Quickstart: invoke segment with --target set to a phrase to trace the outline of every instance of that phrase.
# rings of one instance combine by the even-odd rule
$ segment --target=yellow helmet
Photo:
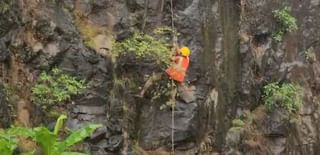
[[[181,55],[184,56],[188,57],[190,55],[190,51],[188,47],[184,47],[180,48]]]

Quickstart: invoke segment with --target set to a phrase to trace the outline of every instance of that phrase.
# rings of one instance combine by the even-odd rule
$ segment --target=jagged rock
[[[113,154],[106,152],[103,148],[99,148],[98,146],[93,146],[91,147],[95,147],[97,148],[92,149],[91,152],[96,155],[113,155]]]
[[[229,155],[241,155],[243,154],[239,151],[231,149],[231,150],[228,151],[224,154]]]
[[[80,121],[77,119],[68,119],[66,123],[66,125],[68,128],[73,130],[81,128],[80,127]]]
[[[270,136],[286,136],[288,135],[289,127],[289,123],[290,117],[289,113],[285,110],[281,108],[277,108],[272,111],[263,122],[262,128],[263,134]]]
[[[77,105],[73,110],[74,113],[84,114],[95,115],[101,115],[105,114],[106,109],[102,106],[103,107],[99,106],[89,106],[81,105]]]
[[[285,138],[279,137],[281,138],[273,138],[271,141],[272,144],[270,144],[270,148],[271,152],[275,155],[279,155],[283,154],[283,153],[285,150],[287,139]]]
[[[5,89],[2,83],[0,81],[0,108],[1,106],[0,111],[0,128],[5,128],[10,126],[11,121],[10,110],[8,106],[7,97],[4,89]]]
[[[105,136],[108,131],[106,127],[104,125],[104,127],[97,129],[90,137],[90,141],[94,143],[96,143],[100,141],[106,137],[107,136]]]
[[[104,139],[96,141],[99,142],[95,145],[101,149],[107,149],[109,146],[108,140],[107,139]]]
[[[195,102],[196,100],[195,92],[196,88],[194,87],[188,87],[184,85],[183,86],[179,86],[178,89],[178,93],[180,98],[186,103],[188,103]]]
[[[226,136],[226,142],[227,146],[231,147],[238,146],[240,144],[241,140],[241,134],[243,131],[243,129],[239,127],[234,127],[230,129],[229,129]]]
[[[98,117],[96,115],[86,114],[77,114],[77,119],[83,121],[91,121],[96,119]]]
[[[122,129],[121,130],[121,126],[118,122],[114,121],[111,121],[107,122],[107,126],[106,124],[107,129],[114,133],[120,133]]]
[[[171,137],[172,127],[172,121],[171,123],[172,116],[170,110],[164,110],[161,112],[157,109],[153,109],[148,113],[143,113],[143,122],[149,122],[148,119],[155,119],[155,121],[148,123],[144,123],[143,130],[143,140],[140,144],[146,148],[151,148],[156,147],[162,144],[166,141],[170,141]],[[197,104],[195,103],[186,104],[182,102],[176,102],[176,109],[174,113],[175,123],[174,125],[175,143],[179,144],[187,142],[192,142],[196,133],[196,129],[192,127],[192,122],[195,118],[195,114],[197,106]],[[154,112],[158,110],[160,112]]]
[[[116,136],[109,137],[108,142],[108,146],[106,148],[110,151],[115,151],[119,149],[120,149],[120,145],[122,144],[123,139],[121,135],[114,135]]]
[[[9,52],[3,40],[0,40],[0,62],[2,62],[8,60],[9,56]]]
[[[317,130],[319,126],[318,99],[320,87],[319,72],[319,64],[317,59],[313,60],[312,64],[305,62],[306,50],[312,47],[315,51],[319,51],[319,0],[292,1],[241,0],[241,1],[184,0],[173,2],[174,24],[179,33],[179,43],[190,47],[192,51],[190,67],[186,80],[196,86],[196,90],[192,90],[192,95],[181,93],[175,112],[175,143],[183,148],[187,148],[201,137],[205,137],[207,132],[214,132],[214,149],[222,150],[221,155],[227,153],[222,151],[228,145],[235,145],[239,143],[239,133],[232,131],[228,132],[230,119],[236,115],[238,109],[255,109],[261,102],[263,84],[273,81],[291,81],[301,83],[308,91],[308,103],[304,105],[300,114],[302,123],[294,128],[288,128],[288,114],[278,109],[267,117],[261,125],[258,120],[258,127],[264,136],[272,137],[266,147],[274,148],[275,153],[292,154],[314,154],[318,153],[315,146],[319,145]],[[123,92],[137,92],[136,88],[132,89],[125,82],[123,90],[115,89],[113,83],[116,78],[127,78],[138,86],[142,86],[143,76],[158,70],[153,66],[149,66],[150,62],[143,64],[136,61],[123,65],[121,61],[114,62],[105,54],[94,49],[87,48],[85,44],[86,37],[79,29],[79,20],[95,25],[102,26],[108,35],[95,34],[92,39],[99,43],[98,48],[110,48],[110,42],[103,42],[118,33],[117,40],[122,40],[128,37],[130,33],[141,28],[142,21],[146,20],[145,34],[159,26],[171,26],[171,7],[169,1],[155,0],[149,0],[148,13],[144,16],[145,0],[125,0],[117,1],[113,0],[41,1],[37,0],[21,1],[3,0],[0,4],[12,2],[13,6],[9,9],[3,9],[4,5],[0,6],[0,48],[1,80],[15,79],[17,83],[22,83],[26,77],[32,84],[40,72],[55,67],[59,67],[66,72],[86,81],[88,86],[84,94],[72,97],[76,106],[70,106],[71,117],[67,124],[74,128],[78,128],[81,124],[91,122],[104,122],[108,131],[100,144],[115,154],[120,154],[123,129],[127,129],[129,134],[136,133],[143,148],[156,148],[164,146],[170,142],[172,125],[170,108],[162,111],[158,107],[166,103],[163,99],[151,104],[144,104],[151,101],[140,101],[131,99],[131,95]],[[277,30],[277,24],[272,14],[273,10],[289,5],[297,19],[299,27],[298,31],[285,34],[283,42],[274,42],[271,34]],[[14,77],[10,74],[16,69],[14,64],[22,64],[25,70],[31,71],[33,76],[25,76],[18,70],[20,76]],[[8,113],[6,105],[3,101],[6,96],[0,96],[0,115]],[[239,43],[238,31],[247,33],[249,37]],[[110,154],[103,149],[98,148],[94,154]],[[240,154],[239,150],[233,148],[226,154]],[[213,87],[216,91],[215,99],[210,99]],[[319,58],[319,53],[315,52],[315,57]],[[243,154],[247,154],[246,150],[241,150]],[[78,110],[77,106],[85,107]],[[90,30],[86,33],[96,33]],[[105,140],[108,139],[108,148]]]

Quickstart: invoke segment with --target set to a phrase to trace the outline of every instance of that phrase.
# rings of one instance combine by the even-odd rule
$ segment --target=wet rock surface
[[[174,141],[177,151],[186,151],[180,154],[190,154],[212,152],[219,152],[223,154],[264,154],[260,152],[279,154],[318,154],[320,150],[316,147],[319,143],[319,102],[320,78],[319,49],[320,26],[319,0],[307,0],[302,2],[297,0],[274,1],[256,0],[227,1],[209,0],[187,0],[174,2],[174,23],[179,33],[179,43],[190,47],[192,51],[190,68],[188,74],[185,89],[179,88],[174,115],[174,126],[172,126],[172,112],[170,107],[160,110],[161,105],[166,104],[166,99],[152,101],[150,95],[144,99],[137,99],[132,96],[139,92],[138,87],[142,87],[146,79],[143,77],[162,70],[153,64],[154,60],[138,61],[129,56],[113,61],[110,52],[113,37],[118,41],[126,39],[135,31],[151,32],[155,28],[171,24],[170,0],[137,0],[125,1],[103,0],[85,1],[81,0],[51,1],[32,0],[28,1],[13,1],[5,0],[0,2],[0,76],[2,81],[21,85],[25,82],[33,83],[41,71],[48,71],[55,66],[70,74],[87,81],[88,87],[83,94],[74,97],[67,107],[69,114],[68,127],[75,129],[86,123],[100,123],[105,125],[93,134],[88,140],[91,152],[98,155],[111,154],[119,154],[124,150],[130,150],[137,143],[143,150],[156,150],[163,147],[168,152],[171,147],[171,133],[173,129],[175,137]],[[262,136],[255,139],[248,138],[245,129],[238,130],[231,127],[231,119],[242,115],[247,111],[255,112],[262,102],[262,86],[273,81],[301,83],[305,90],[304,105],[297,114],[299,119],[295,122],[289,114],[279,109],[260,118],[254,118],[254,123],[249,125]],[[298,31],[286,34],[282,42],[275,42],[272,38],[272,34],[278,26],[272,15],[272,11],[289,5],[298,21]],[[7,116],[5,94],[0,86],[0,116]],[[18,63],[23,70],[17,70],[16,78],[10,74]],[[11,121],[5,117],[0,119],[1,126],[5,126]],[[307,60],[305,51],[313,52],[313,57]],[[136,88],[130,87],[130,83],[134,83]],[[4,9],[5,5],[13,9]]]

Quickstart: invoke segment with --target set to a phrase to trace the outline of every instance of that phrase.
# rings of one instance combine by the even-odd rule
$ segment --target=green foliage
[[[177,90],[176,85],[174,81],[169,79],[170,78],[167,78],[163,79],[156,84],[155,84],[153,89],[151,89],[150,94],[152,95],[151,102],[164,103],[160,106],[160,110],[163,110],[167,108],[175,107],[175,105],[176,101],[174,100],[176,93]],[[163,101],[167,99],[169,100],[165,101]],[[162,101],[157,101],[157,100],[161,100]]]
[[[266,106],[269,110],[271,110],[276,107],[281,107],[285,109],[290,112],[292,112],[297,111],[302,104],[302,88],[298,85],[289,83],[285,83],[281,85],[280,85],[276,82],[264,86],[264,102]]]
[[[243,121],[240,119],[235,119],[233,120],[232,121],[232,126],[235,127],[244,127],[245,125],[244,121]]]
[[[9,129],[9,133],[12,134],[25,137],[30,138],[39,144],[44,155],[83,155],[82,153],[72,152],[67,152],[66,150],[75,144],[82,141],[85,138],[91,135],[97,128],[101,127],[101,125],[99,125],[91,124],[85,127],[78,130],[72,132],[64,141],[60,141],[58,133],[61,128],[62,128],[63,124],[63,120],[67,118],[65,117],[67,116],[61,115],[57,121],[54,132],[49,131],[47,128],[43,127],[38,127],[33,129],[27,128],[16,127]]]
[[[49,106],[63,102],[70,99],[72,95],[76,95],[81,93],[81,92],[85,87],[85,82],[82,80],[78,80],[74,77],[64,74],[60,69],[54,68],[51,74],[45,73],[47,72],[42,72],[37,83],[32,88],[33,99],[35,103],[41,105],[44,109],[48,106]]]
[[[67,117],[66,115],[62,115],[57,119],[56,124],[54,130],[53,134],[54,133],[56,135],[58,135],[60,129],[62,128],[64,121],[65,119],[66,121]]]
[[[17,146],[18,143],[16,137],[7,133],[3,131],[0,131],[0,150],[1,154],[6,155],[12,155]]]
[[[35,155],[35,151],[31,151],[33,152],[22,153],[21,155]]]
[[[296,18],[291,15],[291,8],[287,7],[282,8],[284,9],[278,10],[273,11],[273,16],[275,17],[278,22],[279,26],[278,30],[273,34],[273,38],[277,41],[281,41],[283,36],[285,33],[294,31],[298,29],[298,27],[296,23]]]
[[[155,58],[160,62],[157,63],[160,63],[169,64],[171,53],[171,51],[166,43],[160,39],[155,38],[149,35],[137,32],[133,34],[133,36],[121,42],[116,42],[113,44],[113,48],[112,50],[113,54],[117,55],[122,54],[129,54],[129,53],[133,54],[138,58],[145,58],[149,56]]]
[[[317,59],[316,60],[316,55],[314,51],[314,48],[312,47],[310,48],[308,48],[308,49],[304,51],[305,57],[305,59],[308,61],[306,62],[312,63],[316,61]]]

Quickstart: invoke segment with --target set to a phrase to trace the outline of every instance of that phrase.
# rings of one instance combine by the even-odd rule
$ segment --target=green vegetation
[[[277,41],[281,41],[283,36],[285,33],[294,31],[298,29],[298,27],[296,23],[296,18],[291,15],[291,9],[288,7],[284,7],[283,9],[279,10],[277,10],[273,11],[273,15],[276,19],[279,25],[279,27],[277,31],[273,34],[273,38]]]
[[[142,61],[151,62],[157,65],[157,69],[163,69],[167,68],[170,64],[170,59],[173,53],[171,49],[172,45],[168,43],[173,33],[178,34],[169,27],[159,27],[154,29],[151,35],[139,32],[135,32],[129,37],[122,41],[116,42],[113,43],[112,52],[112,56],[116,61],[116,58],[120,62],[126,62],[130,61],[129,64],[133,63],[138,65],[137,61]],[[162,80],[153,86],[147,94],[151,95],[151,101],[160,100],[164,100],[168,98],[172,89],[173,85],[169,80]],[[168,102],[160,107],[163,109],[168,106],[172,105],[172,102]],[[120,83],[115,80],[115,87],[119,83],[120,88],[123,87]]]
[[[11,135],[6,132],[2,130],[0,132],[0,150],[1,154],[5,155],[9,155],[13,154],[13,153],[17,146],[18,142],[15,136]]]
[[[72,132],[65,140],[61,141],[59,138],[59,132],[63,125],[63,121],[67,118],[65,115],[61,115],[58,119],[55,127],[53,132],[49,131],[46,127],[38,127],[31,129],[32,128],[13,127],[9,129],[5,132],[5,131],[0,132],[0,150],[3,155],[12,155],[17,146],[17,141],[16,136],[20,136],[30,138],[34,141],[40,146],[41,150],[44,155],[72,155],[86,155],[82,153],[72,152],[67,151],[70,147],[77,143],[82,141],[85,138],[91,135],[97,128],[101,127],[101,125],[97,125],[91,124],[85,127],[78,130]],[[26,154],[34,154],[31,152]]]
[[[270,110],[277,107],[281,107],[285,109],[290,112],[292,112],[297,111],[302,104],[302,88],[298,85],[289,83],[285,83],[281,85],[278,84],[280,83],[274,82],[264,86],[264,102],[267,108]]]
[[[121,54],[133,54],[138,58],[144,58],[148,57],[157,58],[155,59],[159,61],[158,63],[160,63],[169,64],[171,53],[171,51],[166,43],[160,39],[151,36],[146,34],[140,33],[136,32],[138,33],[135,33],[129,38],[121,42],[116,42],[113,44],[113,48],[112,50],[113,54],[117,55],[117,56]]]
[[[63,102],[71,98],[71,95],[76,95],[81,93],[81,92],[85,87],[84,81],[80,80],[78,80],[74,77],[64,74],[60,69],[54,68],[50,74],[49,74],[45,72],[41,73],[41,74],[37,83],[32,88],[33,99],[35,103],[40,105],[45,109],[49,106]]]
[[[230,129],[231,130],[237,130],[235,131],[240,130],[244,129],[246,124],[243,120],[239,119],[233,119],[231,123],[232,125]]]
[[[236,119],[232,120],[232,126],[235,127],[244,127],[245,126],[245,122],[240,119]]]
[[[175,107],[176,101],[175,102],[175,97],[177,94],[177,89],[175,84],[173,81],[173,80],[168,79],[164,79],[159,82],[159,83],[154,86],[156,87],[149,92],[153,95],[152,96],[151,101],[153,102],[157,100],[163,100],[159,102],[162,103],[164,103],[160,106],[160,110],[165,110],[163,109]],[[165,101],[164,100],[164,99],[169,99]]]
[[[308,49],[304,51],[305,57],[305,59],[308,61],[306,62],[312,63],[316,61],[316,55],[314,51],[313,47],[309,48]]]

